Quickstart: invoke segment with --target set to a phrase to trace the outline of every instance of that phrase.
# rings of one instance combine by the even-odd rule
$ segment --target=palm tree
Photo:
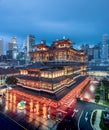
[[[5,83],[8,85],[16,85],[18,81],[14,76],[9,76],[11,77],[7,77]]]

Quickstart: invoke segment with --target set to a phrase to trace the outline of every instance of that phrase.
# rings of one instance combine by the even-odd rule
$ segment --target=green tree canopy
[[[9,76],[11,77],[7,77],[5,83],[9,85],[13,85],[17,84],[18,80],[13,76]]]

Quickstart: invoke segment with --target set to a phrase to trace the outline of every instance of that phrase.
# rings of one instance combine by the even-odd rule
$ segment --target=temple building
[[[36,45],[35,47],[35,51],[33,52],[31,52],[32,57],[33,55],[33,60],[34,62],[41,61],[64,61],[62,60],[67,61],[65,60],[69,61],[67,60],[72,61],[81,61],[79,62],[83,61],[81,62],[85,61],[85,57],[86,58],[83,54],[83,52],[75,50],[76,49],[72,48],[72,43],[73,45],[72,41],[71,41],[68,39],[64,39],[59,41],[54,41],[50,47],[48,46],[47,46],[45,41],[42,41],[41,44]]]
[[[23,87],[39,91],[49,92],[50,93],[54,93],[66,87],[68,87],[75,83],[78,78],[87,74],[86,59],[86,57],[83,51],[79,51],[73,48],[72,46],[73,42],[68,39],[61,39],[63,40],[55,41],[53,42],[51,46],[46,45],[46,41],[43,41],[39,44],[35,46],[34,52],[30,52],[30,54],[33,58],[33,64],[27,66],[27,67],[20,70],[20,75],[17,76],[18,80],[18,84],[23,86],[21,87]]]
[[[73,108],[75,107],[77,98],[78,98],[85,87],[90,83],[90,79],[87,75],[86,57],[83,51],[79,51],[73,48],[72,44],[74,43],[68,39],[61,39],[63,40],[55,41],[49,47],[46,43],[46,41],[42,41],[41,43],[36,45],[33,50],[35,51],[29,53],[32,57],[33,61],[33,63],[24,68],[20,69],[20,73],[15,76],[18,80],[18,85],[14,88],[11,90],[6,92],[6,109],[11,111],[15,113],[17,111],[22,110],[20,109],[25,109],[27,115],[32,119],[32,115],[34,116],[33,119],[37,118],[37,116],[44,118],[58,119],[58,115],[61,113],[63,118],[68,112],[73,112]],[[25,107],[21,105],[22,101],[25,102]]]

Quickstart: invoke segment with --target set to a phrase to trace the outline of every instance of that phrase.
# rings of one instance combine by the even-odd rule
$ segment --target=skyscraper
[[[18,51],[17,41],[16,37],[14,37],[12,38],[13,48],[13,59],[17,59]]]
[[[16,37],[13,37],[11,42],[8,42],[7,48],[7,52],[10,58],[15,59],[17,59],[18,50],[17,41]]]
[[[109,47],[108,42],[108,35],[106,34],[103,35],[102,46],[102,59],[103,61],[107,61],[109,58],[109,53],[108,50],[109,52],[108,47]]]
[[[0,56],[3,55],[4,55],[4,44],[3,39],[0,39]]]
[[[100,59],[100,46],[96,45],[93,47],[94,55],[93,53],[94,56],[92,57],[96,60]]]
[[[33,35],[27,35],[26,44],[26,48],[27,56],[27,60],[30,61],[31,57],[30,58],[29,52],[32,52],[35,44],[35,36]]]

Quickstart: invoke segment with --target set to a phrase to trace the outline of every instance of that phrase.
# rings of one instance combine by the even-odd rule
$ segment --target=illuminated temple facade
[[[47,92],[54,93],[61,89],[65,87],[68,87],[75,83],[77,78],[78,78],[81,76],[85,76],[87,72],[86,68],[86,57],[83,51],[79,51],[73,48],[72,46],[73,42],[68,39],[61,39],[63,40],[54,41],[51,46],[47,46],[45,41],[43,41],[39,44],[35,46],[34,51],[35,52],[30,52],[31,55],[33,59],[33,64],[27,66],[27,67],[20,70],[20,75],[17,76],[18,80],[18,84],[22,85],[24,87],[35,90],[39,91],[43,91]]]

